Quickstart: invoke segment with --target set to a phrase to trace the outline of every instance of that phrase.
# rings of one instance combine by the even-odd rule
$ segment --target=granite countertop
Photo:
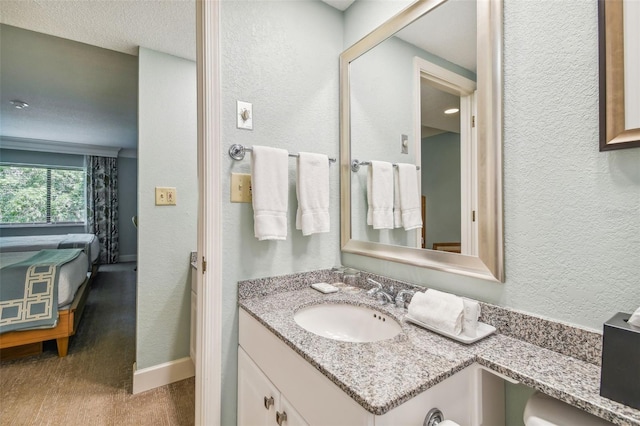
[[[475,363],[619,425],[640,425],[640,411],[599,396],[601,367],[503,334],[495,334],[473,344],[466,345],[421,328],[404,320],[406,310],[389,305],[382,305],[367,296],[363,290],[325,295],[309,288],[239,299],[239,305],[371,413],[381,415],[396,407],[468,366]],[[342,302],[371,307],[393,317],[401,324],[402,332],[392,339],[370,343],[352,343],[333,340],[316,335],[303,329],[294,322],[294,313],[301,308],[312,304]]]

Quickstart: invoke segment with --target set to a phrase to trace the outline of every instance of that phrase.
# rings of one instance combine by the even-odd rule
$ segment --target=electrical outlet
[[[238,203],[248,203],[252,202],[251,185],[251,175],[249,174],[232,173],[231,178],[231,192],[230,190],[231,198],[231,202]]]
[[[155,205],[161,206],[162,205],[176,205],[177,202],[176,198],[177,192],[175,187],[155,187]]]

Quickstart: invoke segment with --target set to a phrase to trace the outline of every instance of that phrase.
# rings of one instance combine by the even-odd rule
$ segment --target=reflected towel
[[[368,172],[367,187],[368,205],[367,224],[372,225],[374,229],[393,229],[393,167],[391,163],[379,161],[371,161]]]
[[[414,318],[426,324],[448,333],[455,335],[459,335],[462,330],[464,311],[464,304],[462,298],[449,293],[441,292],[433,289],[429,289],[423,293],[419,292],[414,295],[408,307],[408,313]]]
[[[416,166],[412,164],[400,163],[397,166],[398,170],[399,190],[399,198],[402,221],[402,225],[406,231],[414,229],[422,228],[421,203],[418,182],[418,175]]]
[[[463,334],[469,337],[476,337],[477,333],[478,321],[480,313],[480,307],[479,302],[471,299],[462,298],[464,307],[463,328],[462,330]]]
[[[400,195],[399,180],[400,182],[398,171],[398,167],[394,167],[394,203],[393,210],[394,224],[394,228],[398,228],[402,227],[402,213],[400,205]]]
[[[329,198],[329,160],[327,155],[311,153],[300,152],[297,161],[296,192],[298,201],[298,207],[296,217],[296,229],[302,230],[303,235],[306,236],[316,233],[325,233],[330,231]]]
[[[252,203],[254,211],[254,229],[255,237],[259,240],[286,240],[287,232],[288,186],[288,151],[281,149],[259,146],[254,146],[252,152],[252,175],[251,179],[252,189]]]

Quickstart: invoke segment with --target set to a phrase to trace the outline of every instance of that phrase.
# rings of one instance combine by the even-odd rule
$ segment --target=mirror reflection
[[[351,158],[363,161],[377,160],[395,163],[410,163],[420,167],[417,178],[419,183],[423,224],[422,229],[406,231],[402,228],[378,230],[367,224],[367,166],[351,176],[351,232],[354,240],[437,250],[474,255],[477,251],[477,229],[474,225],[475,199],[475,154],[472,149],[475,138],[473,123],[477,66],[476,53],[476,2],[469,0],[450,0],[420,18],[350,63]]]
[[[409,6],[383,23],[340,55],[341,244],[342,252],[496,281],[504,281],[502,193],[502,0],[417,0]],[[415,172],[420,187],[412,201],[423,197],[424,232],[399,229],[373,229],[367,224],[366,167],[354,172],[351,167],[354,160],[404,163],[402,170]],[[457,123],[453,128],[442,117],[448,103],[458,104],[460,109],[449,118]],[[439,149],[437,137],[453,143],[445,150]],[[447,156],[458,166],[445,165]],[[358,16],[366,17],[369,11],[360,9]]]

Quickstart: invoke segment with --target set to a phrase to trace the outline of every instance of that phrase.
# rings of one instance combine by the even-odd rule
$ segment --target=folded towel
[[[393,167],[391,163],[379,161],[371,161],[368,172],[367,187],[368,205],[367,224],[372,225],[374,229],[393,229]]]
[[[431,289],[423,293],[419,292],[414,295],[408,307],[408,313],[415,319],[445,332],[455,335],[459,335],[462,330],[464,311],[464,304],[462,298],[451,294]]]
[[[632,315],[628,321],[628,324],[630,324],[637,327],[640,327],[640,306]]]
[[[259,146],[254,146],[252,152],[252,201],[254,212],[254,229],[255,237],[259,240],[285,240],[287,236],[288,183],[288,151],[281,149]]]
[[[398,228],[402,227],[402,214],[400,204],[400,196],[399,181],[398,168],[394,166],[394,203],[393,210],[394,224],[394,228]]]
[[[418,175],[416,165],[401,163],[397,165],[398,170],[399,190],[399,197],[402,220],[402,224],[405,230],[409,230],[422,228],[421,205],[421,201],[418,186]]]
[[[327,155],[311,153],[300,152],[297,163],[296,191],[298,202],[298,207],[296,217],[296,229],[302,230],[303,235],[306,236],[316,233],[325,233],[330,231],[329,200],[329,160]]]
[[[463,323],[462,333],[469,337],[476,337],[477,334],[478,320],[480,313],[480,307],[479,302],[471,299],[463,298],[462,297],[464,306]]]

